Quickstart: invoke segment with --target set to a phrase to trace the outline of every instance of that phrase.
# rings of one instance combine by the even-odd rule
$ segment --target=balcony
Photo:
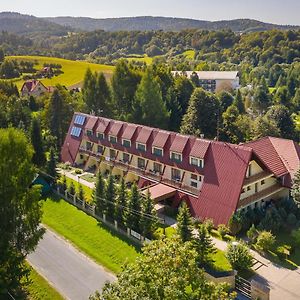
[[[130,165],[128,170],[133,172],[140,176],[143,176],[144,178],[145,174],[145,170],[144,168],[140,168],[132,166],[131,167]]]
[[[158,171],[150,170],[146,170],[145,173],[145,175],[151,179],[155,180],[156,181],[160,181],[162,176],[162,173]]]
[[[162,178],[161,180],[162,182],[177,188],[181,188],[181,182],[179,178],[177,179],[171,179],[171,180],[166,178]]]
[[[258,182],[268,177],[271,177],[272,175],[271,173],[264,171],[262,172],[261,172],[255,175],[245,178],[244,182],[244,186],[246,186],[252,184],[256,182]]]
[[[267,197],[280,191],[284,189],[280,184],[276,184],[272,186],[256,193],[243,199],[239,201],[238,207],[244,207],[250,204],[259,200]]]
[[[79,148],[79,152],[82,153],[90,155],[93,153],[91,149],[87,149],[86,147],[82,146]]]
[[[127,172],[129,168],[129,162],[128,162],[121,160],[115,160],[114,165],[116,167],[122,170]]]

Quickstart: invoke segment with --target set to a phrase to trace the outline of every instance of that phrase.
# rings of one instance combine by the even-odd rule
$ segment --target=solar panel
[[[81,125],[83,125],[85,121],[86,117],[81,115],[76,115],[75,117],[74,124]]]
[[[78,127],[73,126],[71,130],[71,134],[72,136],[79,137],[81,133],[82,129]]]

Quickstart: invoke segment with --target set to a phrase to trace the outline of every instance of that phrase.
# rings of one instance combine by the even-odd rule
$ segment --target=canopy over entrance
[[[147,190],[149,190],[151,197],[155,202],[158,202],[171,197],[174,196],[177,190],[176,189],[166,185],[160,183],[155,185],[148,187],[150,188],[146,188],[141,192],[145,195],[147,194]]]

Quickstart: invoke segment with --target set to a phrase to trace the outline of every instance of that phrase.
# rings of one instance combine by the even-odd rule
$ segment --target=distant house
[[[53,76],[53,71],[51,67],[42,67],[44,68],[40,71],[43,76],[48,77],[49,75],[49,77]]]
[[[190,79],[193,76],[198,76],[199,82],[199,86],[210,92],[216,92],[224,90],[231,90],[238,89],[240,86],[239,79],[239,75],[238,71],[183,71],[185,72],[179,71],[172,71],[173,76],[185,76]]]
[[[25,82],[24,83],[21,89],[21,95],[24,96],[39,96],[47,92],[49,92],[49,88],[44,85],[41,81],[37,80],[29,80]]]

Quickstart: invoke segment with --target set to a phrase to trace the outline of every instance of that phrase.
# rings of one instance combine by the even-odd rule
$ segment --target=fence
[[[92,205],[83,200],[79,199],[76,195],[72,195],[70,194],[66,191],[62,194],[59,187],[58,187],[54,190],[57,195],[61,197],[69,203],[73,205],[79,209],[85,212],[89,215],[104,223],[106,225],[113,230],[130,239],[134,242],[140,245],[143,245],[144,243],[148,243],[151,241],[150,240],[144,237],[139,233],[127,227],[127,231],[126,231],[119,227],[117,221],[114,221],[114,223],[112,223],[107,220],[105,215],[101,216],[100,216],[96,214],[95,205]]]

